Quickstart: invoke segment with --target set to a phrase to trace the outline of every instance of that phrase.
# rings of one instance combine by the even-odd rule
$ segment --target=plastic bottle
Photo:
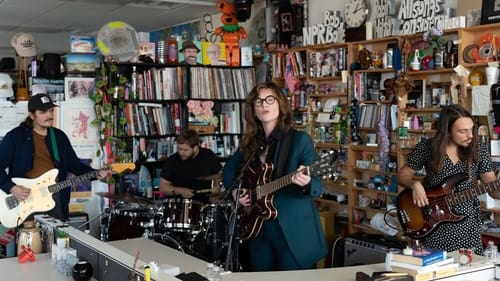
[[[211,281],[220,281],[222,280],[222,276],[220,274],[220,268],[218,266],[214,266],[213,269],[213,275]]]
[[[495,262],[496,260],[497,252],[497,248],[495,244],[494,246],[494,241],[490,240],[489,242],[488,240],[488,244],[484,251],[484,256],[489,260]]]
[[[133,100],[137,99],[137,73],[136,66],[134,66],[132,67],[131,82],[131,97]]]
[[[176,39],[172,36],[171,36],[167,43],[167,64],[177,64],[178,62],[178,44]]]
[[[212,263],[206,263],[206,269],[204,275],[204,277],[208,280],[212,280],[214,273],[214,264]]]

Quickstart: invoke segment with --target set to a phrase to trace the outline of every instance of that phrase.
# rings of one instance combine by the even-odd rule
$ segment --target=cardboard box
[[[215,131],[215,127],[211,125],[195,125],[189,124],[189,129],[191,129],[195,130],[198,134],[214,134]]]

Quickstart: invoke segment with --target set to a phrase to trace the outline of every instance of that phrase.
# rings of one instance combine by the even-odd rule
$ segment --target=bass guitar
[[[291,178],[297,171],[272,181],[270,181],[270,177],[274,168],[273,163],[264,163],[259,170],[248,169],[243,177],[244,181],[243,186],[249,187],[248,192],[252,205],[240,207],[238,211],[240,239],[245,240],[255,238],[260,231],[264,220],[275,219],[278,213],[273,203],[274,193],[280,189],[292,183]],[[322,176],[336,170],[336,165],[331,165],[336,157],[336,152],[332,151],[320,158],[309,166],[305,167],[302,171],[298,171],[309,175]]]
[[[31,189],[29,196],[26,200],[20,201],[13,195],[8,195],[2,190],[0,190],[0,221],[2,225],[8,228],[13,228],[21,224],[31,214],[37,212],[43,212],[51,210],[56,205],[51,195],[68,187],[96,178],[100,174],[98,170],[87,173],[64,181],[56,182],[58,173],[58,169],[51,169],[35,179],[17,178],[11,178],[16,185],[20,185]],[[117,163],[110,165],[113,172],[118,173],[135,169],[135,163]]]
[[[399,221],[405,234],[414,239],[420,239],[426,237],[440,224],[458,222],[462,221],[466,216],[451,212],[452,207],[472,199],[480,195],[500,188],[500,181],[498,180],[488,183],[484,183],[479,185],[474,188],[459,192],[454,193],[452,188],[469,177],[465,174],[454,174],[437,186],[427,189],[426,187],[426,192],[429,204],[423,208],[419,207],[413,203],[412,189],[405,189],[398,194],[397,207],[397,213]]]

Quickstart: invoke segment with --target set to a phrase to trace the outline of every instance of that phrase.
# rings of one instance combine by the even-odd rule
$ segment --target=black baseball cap
[[[45,94],[37,94],[30,97],[28,104],[28,111],[32,112],[36,110],[45,111],[54,107],[56,107],[59,105],[54,104],[52,100],[49,95]]]

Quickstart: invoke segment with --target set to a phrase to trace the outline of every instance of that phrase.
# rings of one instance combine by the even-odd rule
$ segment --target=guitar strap
[[[53,149],[55,162],[56,162],[56,168],[59,164],[59,159],[60,161],[56,139],[54,130],[51,126],[51,128],[49,128],[49,132],[51,140],[51,144]]]
[[[285,134],[280,146],[279,153],[278,162],[276,168],[276,172],[275,177],[277,178],[283,176],[285,173],[285,169],[287,161],[288,163],[288,158],[290,154],[290,152],[289,152],[292,140],[294,133],[295,129],[291,129],[288,133]]]

